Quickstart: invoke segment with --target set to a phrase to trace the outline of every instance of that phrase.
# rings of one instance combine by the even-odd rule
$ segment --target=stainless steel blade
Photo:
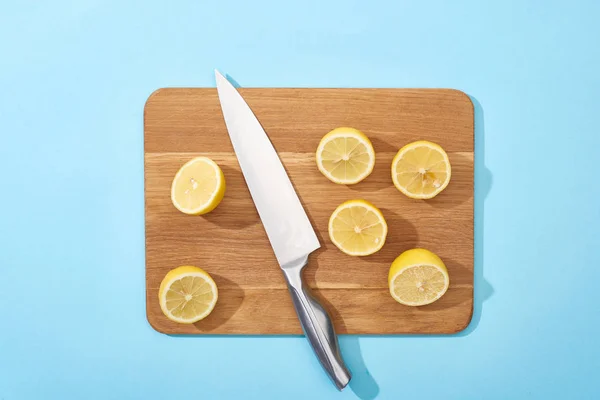
[[[282,269],[320,247],[318,239],[302,205],[274,147],[260,123],[241,95],[223,75],[215,71],[218,93],[226,126],[244,177],[278,262]]]

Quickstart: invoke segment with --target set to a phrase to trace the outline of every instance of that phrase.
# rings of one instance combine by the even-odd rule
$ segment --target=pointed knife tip
[[[218,69],[214,69],[215,75],[216,78],[219,79],[225,79],[225,78],[220,72]]]

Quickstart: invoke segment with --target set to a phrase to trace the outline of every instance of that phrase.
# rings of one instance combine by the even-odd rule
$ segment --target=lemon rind
[[[446,151],[439,145],[435,143],[427,141],[416,141],[403,146],[394,157],[391,166],[391,174],[394,186],[401,192],[408,197],[414,199],[432,199],[441,193],[449,184],[451,177],[451,165]],[[400,158],[408,151],[420,146],[424,146],[437,151],[442,155],[447,166],[447,177],[443,184],[434,192],[430,194],[415,194],[407,190],[397,182],[396,166]]]
[[[217,207],[212,207],[215,200],[221,191],[220,189],[224,183],[222,172],[218,164],[208,157],[199,156],[192,159],[187,162],[182,166],[180,168],[173,179],[171,187],[171,199],[172,203],[177,209],[183,213],[191,215],[200,215]],[[208,201],[201,206],[193,209],[182,207],[176,199],[175,196],[175,183],[181,175],[186,167],[197,162],[205,162],[213,167],[217,180],[217,190],[214,191]]]
[[[382,249],[387,239],[388,229],[387,223],[383,214],[377,207],[365,200],[348,200],[337,207],[330,217],[328,224],[328,230],[331,242],[341,251],[346,254],[352,256],[368,256],[376,253]],[[330,232],[333,230],[333,222],[335,218],[342,210],[353,207],[357,205],[363,207],[367,208],[377,214],[382,222],[384,228],[384,232],[382,236],[382,240],[378,247],[367,252],[355,252],[346,250],[334,240]]]
[[[167,318],[172,321],[184,324],[192,324],[206,318],[213,310],[216,305],[218,298],[218,288],[212,277],[205,272],[185,272],[172,278],[168,281],[164,283],[164,290],[159,297],[159,302],[161,309]],[[188,319],[176,317],[170,312],[166,306],[166,293],[168,292],[168,288],[176,281],[185,277],[198,277],[204,279],[211,287],[212,291],[214,294],[214,299],[207,310],[202,314],[191,319]]]
[[[389,291],[394,300],[401,304],[409,306],[423,306],[431,304],[440,299],[447,291],[449,289],[450,281],[448,272],[439,266],[434,264],[426,263],[420,263],[418,264],[414,264],[408,265],[399,270],[396,274],[394,274],[390,280]],[[425,303],[413,302],[408,302],[403,300],[397,296],[393,290],[394,285],[393,284],[398,276],[412,268],[419,267],[423,266],[429,266],[434,268],[441,272],[444,277],[444,284],[445,282],[444,290],[438,293],[436,297],[432,299]]]
[[[356,184],[364,180],[373,172],[375,164],[375,152],[372,143],[364,133],[353,128],[336,128],[323,137],[317,148],[316,155],[318,170],[331,181],[337,184],[351,185]],[[326,144],[330,141],[342,137],[351,137],[356,139],[365,145],[368,150],[370,161],[365,172],[354,179],[350,180],[339,179],[330,174],[330,172],[323,167],[321,160],[321,154]]]

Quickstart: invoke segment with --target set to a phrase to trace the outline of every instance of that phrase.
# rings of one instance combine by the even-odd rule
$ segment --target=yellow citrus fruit
[[[415,248],[404,252],[394,260],[389,270],[388,279],[389,289],[392,297],[399,303],[410,306],[420,306],[429,304],[434,302],[445,294],[449,286],[449,277],[447,269],[442,260],[435,254],[428,250],[420,248]]]
[[[224,197],[225,189],[226,185],[223,173],[219,166],[212,160],[206,157],[196,157],[183,165],[179,170],[172,181],[171,192],[171,200],[175,207],[180,211],[187,214],[196,215],[205,214],[215,209]]]
[[[364,200],[348,200],[336,208],[330,217],[328,229],[331,241],[343,252],[349,255],[356,256],[366,256],[374,253],[380,250],[383,246],[385,242],[388,230],[387,224],[381,211],[372,204]]]
[[[209,315],[215,307],[218,297],[218,290],[214,281],[208,273],[200,268],[193,266],[180,266],[168,272],[162,281],[159,290],[159,303],[162,311],[166,317],[175,322],[189,324],[197,322],[203,319]]]
[[[393,182],[396,188],[408,197],[416,199],[430,199],[434,197],[444,190],[450,181],[451,175],[451,167],[448,156],[442,147],[437,144],[427,141],[417,141],[408,144],[401,148],[394,158],[391,167],[391,171]]]
[[[329,132],[321,139],[316,152],[316,157],[317,165],[321,173],[333,182],[340,184],[355,184],[361,181],[371,174],[373,170],[375,162],[375,153],[371,142],[365,134],[356,129],[348,127],[339,127]]]

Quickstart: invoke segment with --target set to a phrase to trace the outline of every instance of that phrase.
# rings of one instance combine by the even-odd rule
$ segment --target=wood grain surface
[[[242,88],[241,92],[271,138],[317,232],[322,248],[311,255],[305,274],[307,282],[332,315],[338,334],[455,333],[465,328],[471,320],[473,301],[474,122],[472,102],[464,93],[455,90],[435,89],[336,89]],[[144,110],[145,169],[146,277],[147,319],[157,331],[170,334],[302,334],[301,329],[282,275],[241,173],[226,130],[215,88],[174,89],[158,89],[149,97]],[[414,247],[424,247],[438,254],[447,265],[451,281],[449,290],[440,300],[428,306],[410,307],[396,303],[388,293],[387,275],[390,264],[401,252]],[[422,139],[438,142],[448,152],[452,167],[452,180],[444,192],[432,200],[412,200],[401,194],[392,184],[390,167],[393,156],[406,143]],[[163,277],[171,269],[181,265],[195,265],[205,269],[214,277],[219,289],[219,299],[212,315],[193,325],[176,324],[163,316],[158,303],[158,288]],[[337,126],[350,126],[361,130],[371,138],[376,152],[376,166],[371,176],[354,187],[332,184],[317,170],[314,153],[321,137]],[[381,251],[369,257],[350,257],[340,252],[328,239],[327,225],[330,214],[342,201],[361,197],[381,208],[389,226],[387,242]],[[181,165],[191,158],[200,155],[211,157],[222,167],[227,185],[224,201],[207,216],[188,216],[177,211],[170,201],[170,183]]]

